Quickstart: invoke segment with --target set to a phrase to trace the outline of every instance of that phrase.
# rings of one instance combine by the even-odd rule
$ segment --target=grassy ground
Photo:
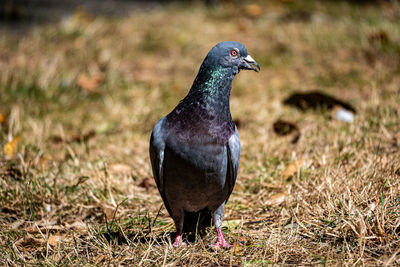
[[[399,9],[388,5],[352,5],[345,2],[277,1],[249,6],[224,0],[222,6],[210,9],[199,4],[194,8],[171,4],[117,19],[94,17],[81,10],[56,25],[40,26],[26,36],[1,35],[0,43],[0,146],[5,148],[0,154],[0,264],[83,265],[226,265],[257,266],[269,264],[386,265],[400,264],[400,37]],[[237,40],[243,42],[262,68],[260,73],[241,72],[234,82],[231,104],[232,115],[238,123],[242,144],[242,158],[237,184],[226,208],[224,230],[227,240],[235,245],[231,251],[212,251],[207,246],[217,238],[213,231],[184,248],[171,248],[170,237],[174,228],[153,183],[148,154],[149,135],[155,122],[170,111],[187,92],[205,55],[212,46],[221,40]],[[354,123],[333,120],[327,107],[304,112],[282,103],[292,93],[317,90],[347,101],[357,109]],[[274,133],[272,125],[277,119],[288,120],[298,125],[301,135],[299,141],[293,145],[290,137],[281,137]]]

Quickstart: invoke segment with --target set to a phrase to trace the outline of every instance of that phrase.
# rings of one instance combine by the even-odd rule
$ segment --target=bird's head
[[[220,66],[224,68],[231,68],[236,73],[242,69],[251,70],[258,72],[260,68],[258,64],[248,53],[246,48],[243,44],[239,42],[229,41],[219,43],[211,49],[206,58],[204,63],[209,66]]]

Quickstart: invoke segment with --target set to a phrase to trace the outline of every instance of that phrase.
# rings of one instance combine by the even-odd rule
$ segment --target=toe
[[[178,242],[180,241],[176,242],[176,241],[171,245],[176,248],[177,248],[181,246],[186,246],[187,244],[188,243],[181,241],[183,242]]]
[[[228,244],[230,243],[224,242],[218,242],[216,243],[211,245],[212,248],[217,249],[219,248],[230,249],[232,248],[232,245]]]

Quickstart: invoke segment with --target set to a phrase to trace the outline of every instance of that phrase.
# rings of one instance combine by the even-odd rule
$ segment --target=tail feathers
[[[206,228],[211,226],[212,224],[212,216],[211,212],[207,209],[204,209],[198,212],[185,212],[183,231],[187,233],[195,233],[204,234]]]

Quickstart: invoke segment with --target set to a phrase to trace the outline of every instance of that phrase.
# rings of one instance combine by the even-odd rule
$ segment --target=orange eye
[[[230,54],[232,57],[236,57],[238,55],[238,51],[236,49],[232,49],[234,50],[231,50]]]

